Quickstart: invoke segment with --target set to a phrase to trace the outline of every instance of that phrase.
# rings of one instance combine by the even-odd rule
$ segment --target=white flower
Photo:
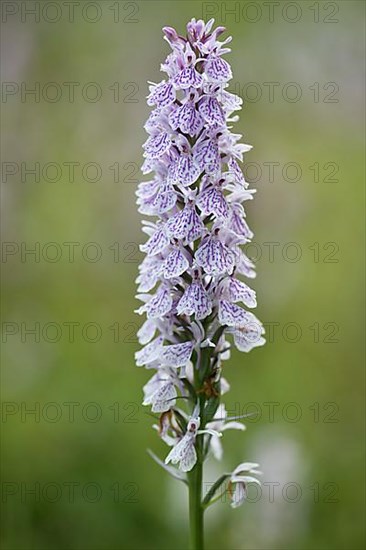
[[[260,481],[254,477],[248,474],[260,475],[261,474],[260,470],[255,469],[260,465],[256,463],[251,463],[250,462],[241,464],[231,473],[228,489],[231,499],[231,506],[234,508],[239,507],[244,501],[246,497],[247,493],[247,483],[255,483],[260,485]]]
[[[152,405],[152,412],[157,413],[166,412],[176,405],[177,391],[172,377],[169,373],[165,373],[161,368],[145,385],[143,389],[144,393],[144,398],[143,405]]]
[[[192,417],[189,421],[187,427],[187,432],[183,437],[171,450],[165,460],[165,464],[171,462],[175,464],[179,463],[179,468],[184,472],[190,471],[194,466],[197,460],[197,456],[195,448],[195,441],[200,422],[199,415],[196,418]]]
[[[226,422],[227,414],[224,404],[220,404],[214,416],[214,420],[207,424],[207,427],[213,430],[221,433],[222,432],[231,429],[244,431],[246,429],[245,425],[239,422],[233,421]],[[210,441],[210,448],[214,456],[217,460],[221,460],[223,455],[223,451],[222,444],[219,437],[217,435],[213,435]]]
[[[222,435],[216,431],[209,428],[200,431],[199,428],[201,421],[198,414],[199,410],[199,406],[196,406],[191,417],[190,418],[187,425],[187,430],[183,438],[178,441],[165,459],[165,464],[171,462],[175,464],[179,463],[179,468],[184,472],[190,471],[194,466],[197,460],[197,455],[195,447],[195,443],[197,434],[203,434],[207,433],[218,438]]]

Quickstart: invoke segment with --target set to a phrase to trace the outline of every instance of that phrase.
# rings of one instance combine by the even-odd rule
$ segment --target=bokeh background
[[[211,459],[207,466],[207,483],[244,460],[259,461],[264,472],[262,494],[249,493],[250,501],[234,512],[226,502],[216,504],[205,516],[208,549],[359,549],[363,547],[364,478],[363,339],[363,169],[364,133],[363,81],[364,3],[360,1],[269,3],[164,1],[129,2],[75,2],[73,16],[63,2],[3,2],[2,45],[3,272],[2,417],[2,548],[10,550],[186,549],[186,492],[147,456],[147,447],[164,457],[167,450],[157,437],[147,410],[140,405],[143,386],[150,374],[133,366],[139,317],[135,315],[134,281],[141,256],[137,245],[144,241],[134,195],[142,159],[143,125],[150,109],[146,106],[147,80],[160,81],[159,67],[169,50],[162,38],[161,27],[169,24],[182,32],[189,18],[213,17],[233,35],[231,60],[234,76],[230,89],[243,96],[245,107],[236,128],[254,148],[246,157],[246,175],[259,191],[247,210],[257,245],[249,249],[257,264],[258,317],[267,324],[268,344],[247,355],[234,351],[224,370],[232,388],[225,401],[230,412],[258,412],[247,420],[245,434],[229,432],[224,436],[225,454],[222,466]],[[40,16],[29,13],[37,3]]]

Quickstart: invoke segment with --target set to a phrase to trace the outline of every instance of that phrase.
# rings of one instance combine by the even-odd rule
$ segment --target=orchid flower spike
[[[205,459],[212,453],[219,460],[222,456],[221,434],[230,429],[245,430],[243,424],[227,420],[227,414],[220,398],[229,390],[229,384],[222,376],[223,361],[229,360],[232,346],[245,353],[264,345],[264,327],[250,310],[257,306],[256,292],[244,280],[255,278],[255,267],[242,248],[253,239],[253,233],[247,223],[244,203],[253,199],[254,191],[249,189],[240,165],[251,146],[240,142],[242,136],[231,131],[243,101],[227,89],[233,73],[224,56],[231,51],[227,46],[232,37],[221,40],[225,27],[214,28],[214,21],[192,20],[188,23],[185,36],[168,26],[163,29],[165,39],[172,50],[160,67],[165,76],[160,82],[150,83],[147,101],[152,110],[144,126],[148,135],[144,145],[142,173],[148,177],[140,182],[136,191],[138,211],[150,221],[143,221],[143,231],[147,237],[140,247],[144,257],[139,267],[137,299],[143,303],[136,312],[147,317],[137,334],[142,348],[136,354],[136,364],[152,372],[152,377],[144,386],[144,406],[150,406],[159,419],[155,426],[162,440],[171,448],[164,462],[150,453],[161,466],[176,478],[188,483],[190,491],[196,492],[195,501],[198,507],[191,521],[203,513],[203,506],[199,505],[202,492],[202,470]],[[241,501],[247,483],[251,482],[251,466],[246,471],[243,464],[231,474],[229,486],[234,488],[233,505]],[[202,548],[202,539],[195,546]],[[221,477],[226,480],[230,474]]]

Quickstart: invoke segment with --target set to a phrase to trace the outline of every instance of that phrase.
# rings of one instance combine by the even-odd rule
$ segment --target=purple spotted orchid
[[[144,127],[149,136],[144,145],[143,174],[151,174],[151,180],[140,182],[137,192],[139,212],[154,219],[143,223],[143,230],[149,238],[140,248],[146,255],[139,268],[137,297],[143,304],[136,312],[146,315],[147,319],[137,334],[143,348],[136,353],[136,364],[153,370],[153,375],[144,388],[144,404],[159,414],[157,428],[161,437],[171,448],[164,462],[153,456],[166,470],[189,485],[192,547],[203,548],[202,521],[204,509],[216,500],[215,495],[224,481],[236,486],[234,506],[244,501],[245,484],[255,478],[239,475],[243,469],[222,476],[206,495],[202,497],[202,464],[210,454],[220,459],[222,455],[220,436],[227,429],[245,429],[238,419],[229,417],[219,399],[230,388],[222,375],[222,362],[230,357],[230,341],[241,351],[247,352],[264,344],[262,323],[247,309],[257,306],[255,291],[241,279],[255,277],[254,265],[246,255],[242,247],[254,237],[245,220],[244,202],[253,198],[254,191],[249,189],[239,164],[251,146],[240,143],[241,135],[230,132],[232,125],[239,117],[233,113],[241,109],[241,99],[226,90],[233,73],[223,55],[231,51],[227,46],[231,37],[221,42],[217,39],[225,30],[223,26],[212,30],[214,21],[204,22],[193,19],[188,23],[186,37],[179,36],[173,28],[165,27],[163,33],[172,50],[160,68],[167,76],[159,83],[150,83],[147,104],[154,107]]]

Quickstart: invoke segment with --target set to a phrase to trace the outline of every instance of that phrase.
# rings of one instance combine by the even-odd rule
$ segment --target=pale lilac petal
[[[230,229],[239,236],[243,237],[248,241],[253,238],[253,233],[250,229],[245,219],[244,214],[244,210],[242,205],[235,204],[233,205],[230,217],[229,224]]]
[[[213,238],[209,238],[206,242],[202,244],[195,253],[195,257],[197,264],[203,268],[208,275],[218,275],[227,273],[232,274],[234,267],[234,257],[231,251],[222,243],[217,239]]]
[[[164,262],[163,273],[165,279],[170,279],[179,276],[187,270],[189,266],[189,262],[183,253],[178,249],[171,252],[168,256]]]
[[[155,136],[151,136],[144,144],[145,150],[145,155],[152,159],[157,159],[167,152],[167,151],[171,145],[171,141],[169,135],[165,132],[161,132]]]
[[[240,97],[225,90],[220,91],[220,101],[222,104],[224,109],[227,114],[231,114],[234,111],[241,110],[243,101]]]
[[[202,76],[192,67],[186,67],[179,72],[172,80],[174,86],[179,89],[187,89],[191,87],[196,88],[200,87],[202,84]]]
[[[168,381],[163,383],[157,391],[147,399],[144,400],[143,404],[146,405],[152,404],[152,412],[156,413],[160,413],[168,411],[176,404],[177,391],[172,381]]]
[[[169,291],[165,286],[159,288],[156,294],[145,306],[147,314],[148,319],[154,319],[166,315],[172,309],[173,301]]]
[[[175,89],[173,87],[171,83],[165,83],[164,81],[159,84],[155,86],[149,96],[147,101],[148,105],[152,105],[156,104],[160,107],[165,107],[171,104],[175,101],[176,95]]]
[[[168,120],[170,125],[173,130],[175,130],[179,127],[179,123],[180,111],[181,107],[179,106],[174,105],[171,111],[168,116]]]
[[[239,464],[232,473],[233,476],[235,476],[241,473],[246,472],[250,472],[254,469],[256,469],[260,466],[259,465],[258,463],[249,462],[246,462]]]
[[[173,448],[168,455],[165,460],[166,464],[170,462],[174,464],[180,463],[179,467],[182,471],[186,472],[191,470],[197,461],[197,457],[194,445],[195,439],[191,434],[187,433]]]
[[[154,361],[158,358],[161,353],[163,347],[162,345],[163,341],[163,337],[158,337],[139,351],[135,353],[136,366],[142,366],[146,364],[150,363]]]
[[[179,115],[179,120],[178,124],[182,132],[186,133],[193,137],[199,134],[203,127],[204,121],[200,113],[196,110],[194,102],[189,101],[184,105],[180,108]]]
[[[265,332],[264,328],[261,322],[251,313],[247,313],[248,319],[246,323],[239,327],[235,327],[234,329],[230,329],[234,337],[234,342],[239,351],[248,352],[252,350],[253,348],[263,346],[265,343],[265,339],[262,337]]]
[[[146,320],[145,322],[138,331],[137,334],[138,339],[140,344],[144,345],[151,341],[151,340],[154,336],[156,331],[156,325],[155,321],[151,320]]]
[[[180,462],[180,468],[183,472],[187,472],[191,470],[194,466],[197,460],[197,456],[196,451],[194,445],[192,445],[187,448],[185,453],[183,455]]]
[[[161,188],[154,199],[152,205],[156,213],[157,214],[161,214],[168,211],[173,208],[177,200],[177,196],[173,189],[171,185],[166,183],[161,186]]]
[[[149,198],[153,196],[158,192],[160,184],[159,180],[152,180],[148,181],[139,183],[136,193],[137,196],[143,198]]]
[[[256,298],[256,294],[254,290],[241,281],[230,276],[228,283],[228,297],[232,302],[236,302],[241,301],[248,307],[253,308],[257,306]]]
[[[170,219],[169,220],[166,225],[166,230],[169,236],[178,239],[184,239],[184,241],[188,243],[194,241],[202,235],[204,228],[203,224],[194,207],[192,206],[188,206]]]
[[[182,155],[179,160],[176,171],[176,175],[177,183],[179,183],[185,187],[190,185],[196,182],[201,172],[198,166],[194,161],[191,155]]]
[[[216,174],[220,168],[220,157],[219,150],[217,144],[212,139],[207,139],[202,141],[195,145],[194,150],[194,158],[198,165],[202,171],[206,171],[207,174],[212,175]]]
[[[247,484],[248,483],[254,483],[260,485],[261,485],[261,482],[257,479],[251,476],[233,476],[231,479],[233,483],[239,482]]]
[[[237,272],[249,278],[255,278],[256,274],[253,262],[246,256],[242,250],[238,249],[234,251],[235,255],[235,260],[236,268]]]
[[[205,72],[210,81],[215,82],[226,82],[232,78],[232,74],[230,66],[227,62],[220,57],[210,57],[205,63]]]
[[[210,215],[208,214],[213,214],[218,217],[227,218],[229,213],[229,209],[226,201],[222,192],[215,188],[211,188],[203,192],[199,197],[197,201],[197,204],[203,214]]]
[[[207,123],[211,125],[216,124],[223,125],[225,122],[225,117],[222,109],[217,99],[213,97],[205,96],[200,101],[198,107],[199,112]]]
[[[237,162],[234,158],[230,158],[228,162],[228,166],[230,174],[232,175],[235,182],[244,186],[245,187],[247,187],[247,185],[242,171],[239,166]]]
[[[245,330],[246,327],[235,330],[233,333],[234,338],[234,342],[238,350],[242,352],[249,352],[254,348],[263,346],[265,343],[265,339],[259,335],[259,333],[255,329],[251,330]]]
[[[164,228],[161,228],[156,231],[144,245],[140,245],[140,249],[142,252],[146,252],[148,256],[152,256],[160,253],[170,244],[169,238]]]
[[[162,119],[162,112],[160,108],[155,108],[150,114],[144,126],[145,130],[149,133],[153,133],[156,129],[158,127],[163,128],[161,127]]]
[[[218,318],[221,325],[226,325],[232,327],[241,327],[245,325],[250,320],[248,313],[243,309],[239,306],[230,302],[222,299],[219,303],[219,311]]]
[[[170,346],[164,346],[160,356],[161,361],[163,365],[174,367],[178,367],[185,366],[189,360],[191,356],[193,348],[193,342],[185,342],[185,343],[169,345]]]
[[[212,305],[207,293],[200,282],[194,282],[188,286],[179,302],[177,306],[177,312],[180,316],[182,314],[191,315],[195,314],[197,320],[201,320],[207,317],[212,312]]]

